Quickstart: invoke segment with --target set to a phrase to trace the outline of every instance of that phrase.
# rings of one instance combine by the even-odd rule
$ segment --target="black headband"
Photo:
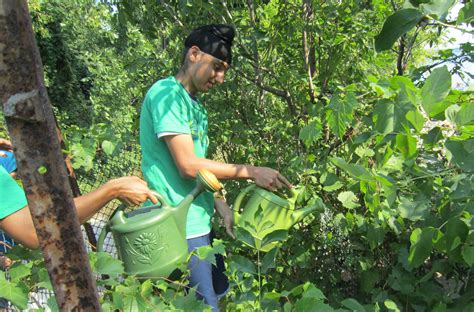
[[[213,56],[229,64],[230,66],[232,58],[231,48],[235,34],[235,31],[233,27],[229,25],[219,24],[214,24],[210,25],[207,25],[194,29],[185,41],[185,47],[189,48],[196,45],[200,50]]]

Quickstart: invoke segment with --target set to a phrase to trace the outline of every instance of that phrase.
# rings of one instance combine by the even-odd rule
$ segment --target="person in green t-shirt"
[[[204,167],[221,179],[253,179],[257,185],[270,190],[291,186],[287,179],[277,171],[271,168],[237,164],[228,164],[207,159],[208,139],[208,121],[206,109],[196,96],[201,92],[206,92],[214,86],[224,82],[224,76],[232,61],[231,48],[235,32],[233,27],[228,25],[206,25],[193,30],[185,40],[182,65],[179,71],[176,75],[158,81],[148,90],[142,106],[140,120],[140,142],[142,150],[142,169],[145,179],[151,188],[159,192],[174,206],[178,203],[194,188],[197,172]],[[213,198],[212,194],[204,194],[194,201],[188,212],[186,228],[189,251],[199,246],[210,244],[211,218],[215,208],[223,218],[228,233],[232,236],[233,214],[224,200]],[[191,272],[189,284],[193,287],[197,285],[198,296],[202,296],[207,303],[217,310],[217,295],[213,289],[210,263],[192,257],[189,267]]]
[[[4,231],[16,241],[21,243],[26,247],[35,249],[39,247],[39,243],[27,203],[27,200],[24,192],[3,166],[0,166],[0,229]],[[145,182],[137,177],[122,177],[111,180],[89,193],[78,197],[74,199],[77,215],[80,222],[84,223],[109,202],[114,199],[119,199],[130,205],[137,205],[149,199],[156,204],[157,200]],[[0,138],[0,147],[6,148],[11,150],[12,146],[10,141]]]

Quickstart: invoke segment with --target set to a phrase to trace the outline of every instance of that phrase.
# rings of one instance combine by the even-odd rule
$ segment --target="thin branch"
[[[184,24],[178,19],[177,14],[177,13],[173,11],[173,10],[166,1],[162,1],[158,2],[161,3],[166,11],[170,14],[173,19],[179,26],[184,27]]]

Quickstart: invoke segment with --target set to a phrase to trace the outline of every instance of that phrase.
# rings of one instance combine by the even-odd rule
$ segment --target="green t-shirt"
[[[206,158],[208,146],[208,138],[207,134],[208,124],[207,112],[199,101],[192,98],[179,81],[174,77],[169,77],[158,81],[150,88],[145,97],[141,111],[140,122],[140,141],[142,153],[142,170],[145,178],[150,188],[160,193],[173,206],[178,204],[195,187],[196,183],[194,179],[186,179],[181,176],[163,138],[158,138],[157,134],[170,133],[191,134],[194,144],[194,151],[197,157]],[[205,192],[195,199],[188,212],[186,230],[186,238],[197,237],[209,233],[211,229],[211,220],[214,210],[214,200],[211,193]]]
[[[0,219],[7,217],[12,214],[26,206],[27,206],[27,201],[24,192],[21,188],[2,166],[0,166]]]

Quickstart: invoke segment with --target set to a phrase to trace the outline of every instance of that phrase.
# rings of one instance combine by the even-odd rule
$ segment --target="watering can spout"
[[[313,212],[318,210],[319,206],[318,204],[316,204],[303,208],[294,210],[293,214],[292,215],[292,226],[296,224],[298,222],[302,220],[308,215]]]

